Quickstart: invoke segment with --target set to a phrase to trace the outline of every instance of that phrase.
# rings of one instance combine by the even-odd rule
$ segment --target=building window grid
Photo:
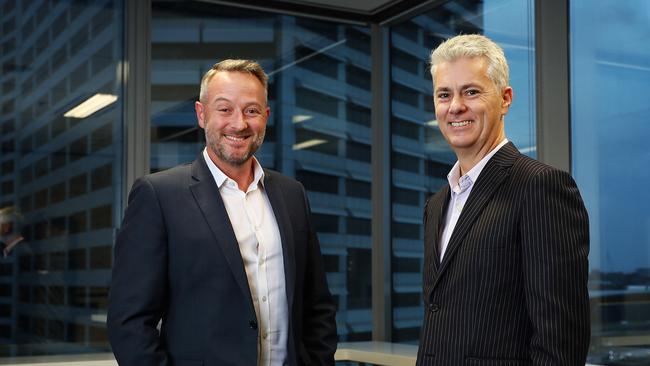
[[[14,19],[25,14],[27,19],[17,32],[26,31],[34,34],[23,38],[19,50],[8,46],[3,36],[2,53],[3,63],[1,100],[11,100],[2,104],[2,137],[9,135],[19,137],[20,154],[11,156],[12,151],[3,151],[2,160],[3,181],[6,174],[19,172],[17,195],[8,202],[5,188],[2,197],[2,207],[13,204],[20,208],[25,217],[24,234],[33,253],[27,253],[22,244],[17,246],[11,257],[0,258],[3,266],[15,267],[11,274],[21,277],[22,272],[31,276],[37,273],[44,278],[50,273],[65,271],[67,250],[60,244],[76,246],[89,244],[97,234],[84,231],[89,227],[93,230],[102,230],[113,225],[114,205],[100,205],[68,215],[59,213],[67,207],[83,205],[83,201],[72,202],[67,196],[66,179],[89,167],[88,174],[95,168],[115,160],[115,152],[105,150],[120,141],[113,139],[115,120],[106,120],[106,116],[117,112],[114,106],[91,122],[107,121],[106,128],[96,128],[91,137],[76,149],[77,156],[67,160],[67,145],[72,136],[80,134],[87,126],[60,116],[56,124],[52,124],[51,110],[63,111],[82,100],[70,100],[73,92],[83,89],[92,90],[116,76],[115,71],[104,73],[113,63],[106,60],[114,58],[114,46],[105,46],[82,63],[83,74],[67,89],[70,71],[65,29],[50,29],[49,19],[57,18],[57,27],[66,24],[71,7],[78,17],[80,10],[94,9],[77,18],[69,28],[81,27],[83,34],[89,34],[88,28],[92,22],[102,21],[85,40],[94,39],[95,43],[83,42],[83,47],[76,51],[90,54],[95,46],[114,42],[107,38],[97,41],[98,37],[106,32],[113,32],[117,25],[110,27],[111,14],[118,14],[111,8],[89,3],[80,7],[78,2],[22,1],[22,12],[15,13]],[[65,332],[76,335],[74,341],[87,345],[95,342],[94,351],[106,346],[106,338],[102,329],[89,320],[83,325],[48,317],[46,308],[28,307],[16,311],[18,329],[0,333],[0,337],[36,338],[42,340],[68,341],[64,336]],[[59,285],[36,286],[32,296],[29,285],[21,287],[20,301],[30,303],[38,302],[46,306],[65,306],[67,300],[62,299],[68,283]],[[81,200],[111,201],[115,195],[88,197],[93,190],[116,186],[109,171],[109,178],[94,176],[91,190],[88,189],[90,174],[85,181]],[[99,284],[107,281],[88,278],[83,281],[95,284],[89,296],[104,298],[106,293]],[[0,357],[23,354],[27,347],[10,349],[2,346]],[[96,256],[110,254],[108,250],[94,252],[94,267],[105,269],[106,265]],[[14,77],[18,62],[32,66],[35,71],[20,73]],[[36,88],[34,72],[39,74],[38,85],[51,85],[59,80],[55,88]],[[7,62],[4,51],[23,55]],[[90,23],[78,22],[92,13],[96,14]],[[98,309],[105,308],[105,301],[92,301]],[[20,101],[15,92],[16,83],[22,91]],[[48,217],[50,212],[58,211],[60,216]],[[29,308],[42,313],[35,317]],[[51,249],[40,246],[40,242],[47,243]],[[120,166],[108,163],[109,170]],[[97,174],[107,174],[105,166]],[[94,80],[87,76],[89,71],[93,72]],[[59,180],[53,185],[48,185],[52,179]],[[11,1],[4,1],[4,11]],[[54,52],[56,57],[51,60],[48,55]],[[110,89],[105,91],[114,93],[112,82]],[[77,54],[76,59],[89,57]],[[108,234],[108,241],[112,236],[112,229]],[[32,7],[24,7],[29,4],[37,4]],[[8,22],[1,26],[6,29]]]

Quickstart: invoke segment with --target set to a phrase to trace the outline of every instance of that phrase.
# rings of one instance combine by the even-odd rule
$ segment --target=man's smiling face
[[[270,111],[266,99],[266,92],[261,82],[253,75],[243,72],[228,72],[222,71],[215,74],[210,81],[205,98],[195,104],[196,113],[199,124],[205,131],[208,153],[218,167],[236,167],[248,162],[264,140],[266,124]]]
[[[456,153],[469,153],[477,155],[485,155],[495,147],[505,136],[503,121],[502,117],[507,113],[512,99],[512,89],[508,87],[502,91],[498,90],[493,82],[488,76],[488,61],[482,57],[472,58],[462,58],[449,62],[443,62],[436,66],[434,77],[434,97],[435,112],[439,127],[443,135]]]

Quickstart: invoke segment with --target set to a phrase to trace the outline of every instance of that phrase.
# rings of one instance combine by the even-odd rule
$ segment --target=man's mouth
[[[224,135],[224,138],[228,139],[228,140],[236,142],[240,142],[244,141],[247,137],[248,136],[240,136],[228,135]]]
[[[466,120],[462,121],[458,121],[450,122],[448,123],[453,127],[461,127],[469,125],[469,124],[473,122],[470,120]]]

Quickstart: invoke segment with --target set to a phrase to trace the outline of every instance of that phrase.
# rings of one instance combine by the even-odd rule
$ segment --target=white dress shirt
[[[501,142],[475,165],[471,170],[461,177],[460,174],[460,163],[457,161],[447,176],[451,192],[451,196],[449,204],[446,211],[444,228],[440,242],[439,253],[441,262],[452,234],[465,204],[469,196],[473,186],[485,166],[492,156],[503,146],[509,141],[505,138]]]
[[[259,326],[258,343],[258,366],[282,365],[287,359],[288,321],[288,307],[286,295],[282,245],[278,225],[271,205],[264,188],[264,172],[257,159],[253,158],[254,170],[254,180],[245,192],[240,190],[236,182],[224,174],[212,161],[204,148],[203,156],[217,184],[237,240],[245,268]]]

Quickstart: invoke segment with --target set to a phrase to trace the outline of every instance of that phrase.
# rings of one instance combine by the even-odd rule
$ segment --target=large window
[[[498,43],[504,50],[510,66],[510,83],[514,90],[514,103],[506,119],[506,135],[525,155],[536,156],[535,139],[533,1],[497,0],[475,0],[471,1],[448,1],[421,15],[391,28],[391,146],[392,188],[391,192],[392,214],[392,341],[417,343],[423,314],[422,286],[423,240],[422,213],[426,199],[447,183],[446,175],[457,160],[437,127],[432,96],[432,83],[428,62],[430,51],[444,40],[457,34],[483,33]]]
[[[650,3],[642,0],[620,2],[572,0],[570,10],[571,38],[572,160],[573,172],[584,198],[590,217],[591,252],[590,257],[590,295],[592,303],[592,350],[590,358],[594,364],[637,365],[650,363],[650,216],[648,209],[650,194],[646,188],[650,183],[650,150],[648,146],[650,127],[647,121],[650,110],[647,97],[642,93],[650,84],[650,44],[647,36],[650,32]]]
[[[110,273],[113,236],[122,211],[122,86],[118,77],[121,71],[123,10],[120,1],[9,1],[0,1],[0,143],[2,147],[0,158],[0,207],[3,251],[0,255],[0,357],[62,353],[83,353],[109,350],[104,325]],[[85,112],[72,109],[87,102]],[[100,109],[98,97],[109,104]]]
[[[215,5],[206,6],[186,2],[154,1],[152,25],[152,64],[151,171],[158,171],[195,158],[205,145],[203,131],[198,127],[194,110],[194,102],[198,96],[201,76],[216,62],[225,58],[251,58],[259,61],[270,76],[269,85],[270,118],[268,122],[265,142],[256,155],[264,167],[277,170],[302,182],[307,189],[313,213],[313,221],[319,235],[330,288],[338,304],[337,320],[340,341],[370,340],[372,328],[370,272],[371,226],[370,191],[371,187],[370,164],[370,40],[369,29],[310,19]]]
[[[534,5],[546,0],[467,0],[437,1],[426,12],[390,27],[389,75],[390,111],[390,160],[371,161],[374,106],[371,87],[371,28],[284,14],[225,6],[221,2],[152,0],[151,45],[151,120],[143,122],[150,130],[150,157],[151,172],[193,160],[204,146],[203,131],[198,128],[193,107],[202,74],[217,60],[230,57],[258,59],[270,75],[269,94],[271,114],[263,147],[257,154],[263,166],[296,178],[307,187],[329,283],[338,306],[337,320],[341,341],[370,340],[373,328],[371,273],[372,234],[372,171],[389,170],[390,180],[390,219],[391,324],[387,324],[394,342],[416,343],[423,313],[421,280],[423,246],[422,209],[427,198],[446,183],[446,175],[456,159],[436,126],[428,61],[430,51],[444,39],[460,33],[484,33],[504,47],[511,69],[514,102],[506,121],[506,135],[523,153],[536,157],[536,95],[535,74]],[[0,358],[13,356],[108,352],[105,318],[114,236],[123,214],[125,174],[134,162],[124,158],[124,85],[124,57],[124,0],[0,0],[0,242]],[[643,188],[650,183],[648,107],[643,91],[650,82],[650,3],[644,0],[569,0],[569,19],[539,19],[547,25],[559,20],[570,24],[571,151],[572,169],[589,212],[591,229],[590,282],[593,332],[590,363],[618,365],[648,364],[650,360],[650,234],[649,193]],[[108,104],[85,116],[68,111],[99,94]]]

